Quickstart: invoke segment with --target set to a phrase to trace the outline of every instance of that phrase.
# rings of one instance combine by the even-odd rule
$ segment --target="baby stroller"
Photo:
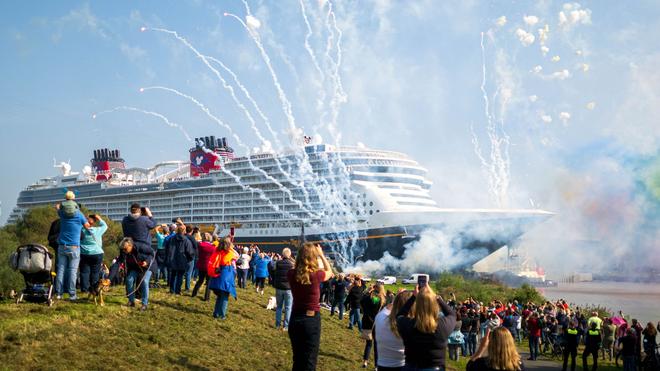
[[[55,275],[52,271],[53,266],[52,259],[52,255],[45,246],[37,244],[27,244],[17,248],[16,252],[12,253],[10,257],[10,265],[14,270],[18,270],[24,276],[25,288],[18,295],[16,301],[17,304],[24,300],[38,303],[45,302],[51,307],[53,303],[52,296]]]

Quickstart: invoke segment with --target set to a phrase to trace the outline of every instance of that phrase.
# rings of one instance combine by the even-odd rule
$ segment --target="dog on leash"
[[[268,310],[274,310],[276,307],[276,298],[271,296],[270,298],[269,296],[268,302],[266,308]]]
[[[103,278],[99,280],[97,286],[93,290],[93,291],[89,293],[89,298],[93,297],[95,304],[97,306],[99,301],[101,306],[104,306],[104,302],[103,293],[109,291],[111,282],[109,279]]]

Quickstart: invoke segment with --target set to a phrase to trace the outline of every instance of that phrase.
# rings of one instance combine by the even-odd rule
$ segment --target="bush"
[[[1,259],[0,264],[0,298],[7,297],[11,290],[17,290],[23,288],[23,278],[19,273],[11,269],[9,265],[9,257],[11,253],[15,251],[19,244],[18,240],[12,230],[12,228],[5,227],[0,229],[0,255]]]
[[[519,288],[513,290],[513,294],[510,298],[510,300],[517,300],[521,304],[529,302],[539,303],[545,301],[545,298],[540,294],[536,288],[528,284],[524,284]]]
[[[516,300],[520,303],[525,303],[529,301],[537,303],[545,301],[542,295],[533,287],[529,285],[523,285],[521,288],[515,289],[510,288],[500,283],[490,280],[474,278],[467,278],[460,274],[450,273],[445,272],[440,275],[436,284],[436,292],[445,298],[449,298],[452,293],[456,295],[457,300],[462,301],[470,297],[479,302],[488,303],[495,299],[505,302]]]
[[[9,267],[8,260],[10,254],[15,251],[18,246],[29,243],[36,243],[48,246],[47,238],[51,223],[57,218],[56,210],[51,206],[43,206],[30,209],[14,224],[8,225],[0,229],[0,272],[0,297],[7,296],[10,290],[18,290],[23,288],[23,279],[20,273],[14,271]],[[119,253],[118,245],[123,237],[122,229],[120,224],[102,216],[108,225],[108,229],[103,237],[104,260],[108,265]],[[81,211],[86,215],[93,213],[82,206]],[[53,249],[48,248],[53,253]]]

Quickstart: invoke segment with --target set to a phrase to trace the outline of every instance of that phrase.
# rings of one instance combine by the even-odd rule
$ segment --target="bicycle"
[[[645,355],[645,356],[641,363],[641,370],[646,371],[660,371],[660,345],[655,345],[655,351],[650,354]]]

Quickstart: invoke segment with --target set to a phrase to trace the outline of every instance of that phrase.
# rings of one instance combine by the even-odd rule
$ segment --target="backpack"
[[[45,246],[34,244],[20,246],[15,252],[10,255],[10,267],[15,270],[25,273],[37,273],[43,271],[50,271],[52,268],[52,257]]]
[[[243,255],[242,253],[236,262],[237,267],[242,266],[244,264],[244,260]]]
[[[58,241],[60,229],[60,220],[59,218],[54,220],[51,224],[48,235],[48,245],[57,251],[57,249],[59,245],[57,241]]]
[[[61,203],[61,208],[65,216],[70,218],[74,217],[79,209],[78,205],[75,201],[71,200],[67,200]]]
[[[449,335],[448,340],[448,342],[451,344],[463,344],[464,342],[464,338],[463,334],[459,331],[454,331]]]

